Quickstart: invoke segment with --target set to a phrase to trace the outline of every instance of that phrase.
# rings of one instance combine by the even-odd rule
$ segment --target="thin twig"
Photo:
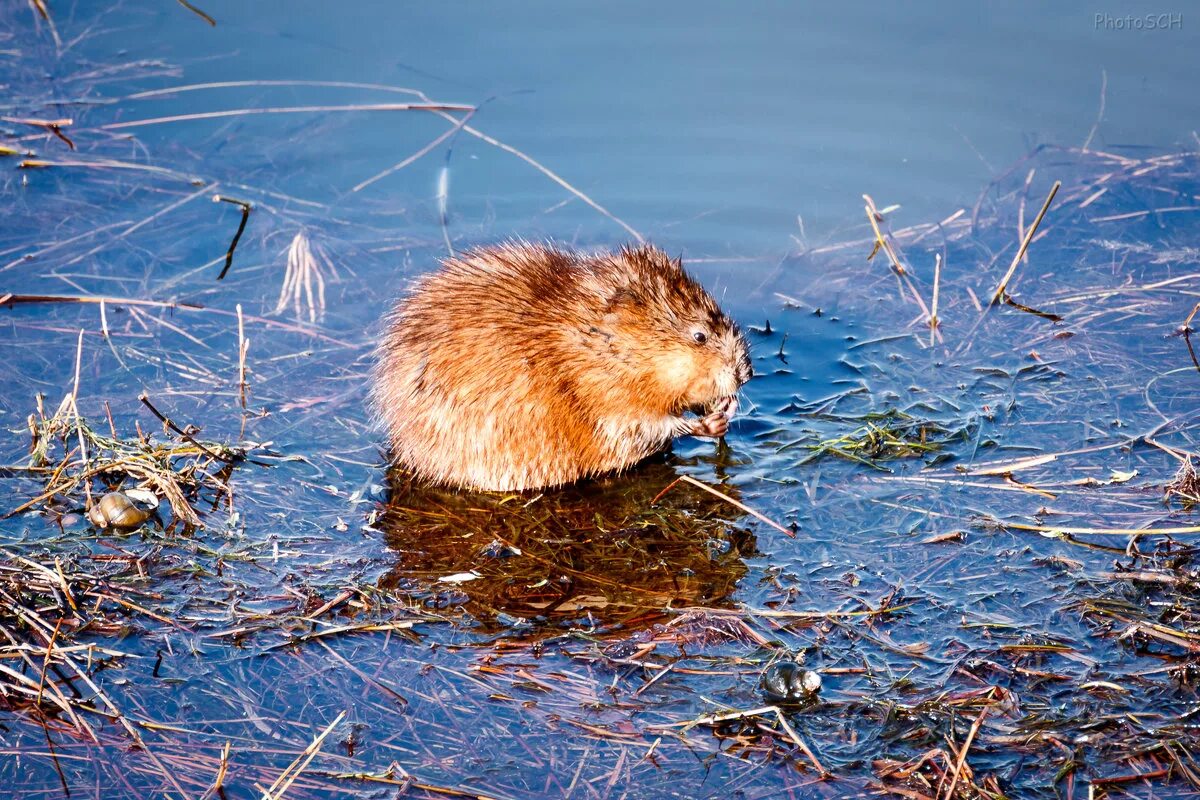
[[[210,450],[185,431],[181,429],[154,406],[150,401],[146,393],[142,392],[138,399],[144,405],[169,428],[184,439],[212,458],[227,464],[236,464],[236,459],[220,455]]]
[[[354,186],[350,191],[358,192],[377,181],[402,169],[420,159],[439,145],[459,132],[474,115],[477,109],[472,109],[451,127],[419,150],[401,161]]]
[[[198,800],[207,800],[216,794],[224,795],[222,788],[227,772],[229,759],[231,748],[231,742],[227,740],[221,753],[219,766],[217,774],[212,785]]]
[[[179,4],[203,19],[205,21],[211,26],[215,27],[216,23],[215,19],[200,9],[190,3],[186,0],[176,0]]]
[[[1061,186],[1061,181],[1055,181],[1044,204],[1024,237],[1020,246],[1009,268],[999,283],[992,295],[989,307],[999,302],[1006,293],[1007,286],[1015,272],[1054,198]]]
[[[224,202],[240,206],[241,212],[241,217],[239,225],[232,239],[226,254],[224,267],[216,279],[221,281],[226,275],[232,264],[234,253],[240,239],[245,229],[252,206],[249,202],[239,200],[218,194],[213,197],[213,202]]]
[[[731,497],[687,475],[678,478],[662,490],[651,500],[651,506],[680,482],[685,482],[697,487],[731,504],[792,538],[796,535],[794,531],[788,529]]]

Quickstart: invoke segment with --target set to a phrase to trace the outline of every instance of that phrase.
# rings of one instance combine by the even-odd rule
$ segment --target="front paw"
[[[692,436],[718,438],[723,437],[729,430],[730,418],[725,412],[715,411],[707,416],[693,420],[690,432]]]

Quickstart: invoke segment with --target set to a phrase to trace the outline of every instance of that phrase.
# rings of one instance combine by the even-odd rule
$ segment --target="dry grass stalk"
[[[315,323],[325,310],[325,272],[333,278],[337,273],[322,253],[311,245],[309,237],[303,230],[296,234],[288,248],[286,272],[274,313],[279,314],[284,312],[290,304],[298,318],[306,311],[310,323]]]
[[[211,26],[215,27],[216,23],[215,19],[186,0],[176,0],[180,5],[198,16]]]
[[[719,498],[762,521],[791,538],[795,538],[795,532],[775,522],[759,512],[754,510],[737,500],[688,475],[684,475],[674,481],[662,490],[650,503],[655,503],[676,485],[681,482],[688,483]]]
[[[945,796],[945,800],[953,800],[959,781],[964,769],[970,747],[987,715],[990,707],[984,706],[973,723],[961,747]]]
[[[940,323],[938,315],[939,300],[942,260],[941,254],[935,255],[935,269],[933,289],[929,318],[930,334],[930,346],[934,345]]]
[[[906,288],[909,294],[921,310],[925,319],[931,319],[932,315],[916,288],[909,269],[902,263],[890,239],[882,231],[878,223],[884,219],[884,213],[896,207],[890,206],[882,211],[878,210],[870,195],[864,194],[863,198],[865,202],[864,208],[874,235],[871,251],[866,260],[871,260],[878,251],[883,250],[889,257],[890,265],[898,280],[902,297]],[[932,334],[936,337],[940,337],[935,327]]]
[[[323,742],[334,729],[346,717],[346,712],[342,711],[337,716],[279,776],[275,781],[262,795],[262,800],[281,800],[287,790],[316,756],[319,752]]]
[[[247,409],[247,394],[248,390],[246,360],[250,342],[245,336],[242,306],[239,302],[236,306],[238,333],[238,382],[240,403],[243,409]]]
[[[258,115],[310,113],[396,111],[428,111],[433,112],[470,111],[475,107],[459,104],[427,103],[363,104],[278,107],[253,107],[176,115],[106,124],[99,127],[100,130],[121,130],[170,123]]]
[[[1009,283],[1026,252],[1045,215],[1061,186],[1061,181],[1055,181],[1041,209],[1030,227],[1027,231],[1016,254],[1007,271],[1000,281],[993,293],[989,305],[994,305],[1002,300],[1005,294]]]
[[[61,50],[62,46],[62,42],[54,21],[46,5],[45,0],[28,0],[31,8],[47,25],[50,31],[55,44],[56,48]]]
[[[866,214],[874,235],[874,243],[872,251],[868,256],[868,261],[881,249],[886,253],[893,269],[898,275],[904,275],[908,272],[899,259],[891,243],[883,234],[878,224],[883,218],[882,212],[878,211],[872,198],[868,195],[862,195],[866,203],[864,210]]]
[[[1035,525],[1004,522],[1001,527],[1054,535],[1097,535],[1120,536],[1165,535],[1179,535],[1200,533],[1200,525],[1138,528],[1109,528],[1095,527]]]
[[[231,742],[227,740],[220,754],[220,761],[217,774],[212,785],[200,796],[199,800],[209,800],[215,795],[224,796],[223,785],[228,770],[229,758],[231,750]]]

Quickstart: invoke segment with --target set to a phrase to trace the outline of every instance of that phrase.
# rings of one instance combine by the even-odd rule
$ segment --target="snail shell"
[[[99,528],[109,528],[130,529],[138,527],[150,517],[151,511],[139,506],[123,492],[114,491],[106,494],[89,508],[87,512],[88,519]]]
[[[780,661],[769,666],[762,675],[761,686],[768,698],[776,702],[797,703],[815,699],[821,688],[822,680],[819,674],[790,661]]]

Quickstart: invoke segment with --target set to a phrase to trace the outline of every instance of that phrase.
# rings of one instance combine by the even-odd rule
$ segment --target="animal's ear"
[[[623,285],[611,290],[605,297],[605,313],[611,313],[623,306],[634,302],[634,295],[631,289],[628,285]]]

